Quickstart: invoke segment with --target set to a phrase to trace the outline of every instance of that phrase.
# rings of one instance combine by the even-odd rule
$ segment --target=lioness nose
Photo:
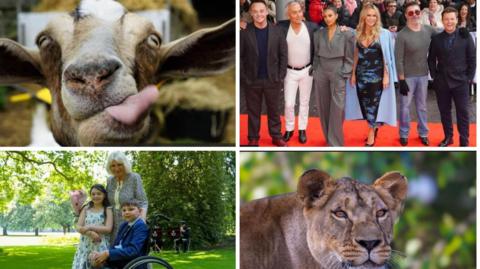
[[[80,62],[71,64],[64,72],[64,78],[67,88],[80,91],[83,90],[91,91],[92,90],[96,91],[103,90],[108,84],[112,82],[114,73],[121,67],[121,63],[115,59],[105,59],[101,60],[97,60],[84,63]]]
[[[359,244],[370,252],[373,249],[381,243],[381,240],[357,240],[358,245]]]

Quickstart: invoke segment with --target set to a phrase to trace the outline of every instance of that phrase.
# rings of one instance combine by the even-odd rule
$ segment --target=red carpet
[[[366,121],[361,120],[357,121],[345,121],[344,126],[345,146],[354,147],[364,147],[366,135],[367,137],[368,127]],[[321,128],[319,119],[315,117],[310,117],[307,129],[307,144],[300,144],[298,141],[298,134],[297,130],[292,138],[288,143],[288,146],[326,147],[326,143]],[[375,147],[401,147],[399,140],[398,127],[393,127],[386,125],[379,129]],[[429,134],[430,146],[436,146],[441,142],[444,137],[441,123],[429,123],[428,125],[430,130]],[[271,142],[271,138],[268,133],[267,118],[264,114],[261,119],[260,146],[274,146]],[[247,136],[248,132],[248,119],[246,114],[241,114],[240,119],[240,145],[248,145],[248,140]],[[408,147],[424,147],[417,135],[416,128],[416,121],[411,126]],[[476,147],[476,124],[470,124],[470,147]],[[459,137],[455,124],[454,126],[454,144],[451,146],[459,146]],[[282,135],[284,132],[284,119],[282,116]]]

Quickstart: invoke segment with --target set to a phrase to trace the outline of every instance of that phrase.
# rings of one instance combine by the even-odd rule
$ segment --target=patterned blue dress
[[[358,60],[356,69],[357,93],[361,110],[363,115],[363,118],[366,119],[370,127],[374,128],[383,123],[376,122],[380,99],[382,95],[383,86],[382,79],[383,81],[384,65],[383,56],[380,43],[378,40],[371,43],[369,47],[363,47],[357,40],[356,44],[358,51]]]
[[[90,269],[92,268],[88,260],[89,254],[93,251],[101,252],[107,250],[109,245],[109,237],[106,235],[100,234],[101,238],[101,242],[95,244],[90,237],[81,234],[79,245],[78,243],[76,254],[75,252],[74,260],[72,265],[72,269]],[[95,212],[89,209],[86,209],[85,225],[103,225],[105,220],[105,216],[103,211],[99,212]]]

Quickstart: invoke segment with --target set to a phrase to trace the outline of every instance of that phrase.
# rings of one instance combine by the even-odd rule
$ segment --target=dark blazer
[[[282,29],[275,25],[268,23],[268,53],[267,58],[268,80],[272,83],[280,85],[282,84],[286,74],[288,53],[286,40]],[[246,29],[240,31],[240,72],[241,84],[248,85],[252,83],[257,79],[258,67],[258,51],[255,30],[253,23],[249,23]]]
[[[308,30],[309,35],[311,43],[310,41],[311,60],[311,64],[313,60],[314,48],[313,44],[314,36],[314,31],[318,29],[318,26],[314,23],[308,21],[304,21],[305,24]],[[278,22],[277,21],[277,25],[281,27],[284,32],[284,35],[285,39],[286,39],[290,25],[290,21],[288,20],[283,20]]]
[[[149,232],[148,227],[142,219],[138,219],[135,223],[129,230],[128,222],[122,223],[119,229],[115,239],[114,244],[109,250],[109,257],[107,262],[108,266],[115,268],[123,268],[127,263],[136,258],[148,254],[144,252],[144,246],[148,238]],[[122,241],[121,246],[122,244],[122,249],[117,249],[113,246],[119,245],[120,241]]]
[[[475,74],[476,62],[476,57],[475,46],[470,35],[466,38],[462,38],[459,34],[458,29],[454,32],[455,36],[455,40],[451,49],[447,51],[446,44],[446,40],[448,35],[445,31],[433,37],[430,45],[428,59],[428,63],[431,77],[434,79],[434,86],[439,87],[447,86],[450,88],[454,88],[460,86],[468,81],[473,80]],[[439,81],[442,84],[438,85]]]

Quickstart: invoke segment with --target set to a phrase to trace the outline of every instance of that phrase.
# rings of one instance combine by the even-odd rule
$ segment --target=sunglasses
[[[421,11],[419,10],[411,11],[413,10],[409,11],[408,10],[407,15],[411,17],[411,16],[415,15],[419,16],[421,13]]]

